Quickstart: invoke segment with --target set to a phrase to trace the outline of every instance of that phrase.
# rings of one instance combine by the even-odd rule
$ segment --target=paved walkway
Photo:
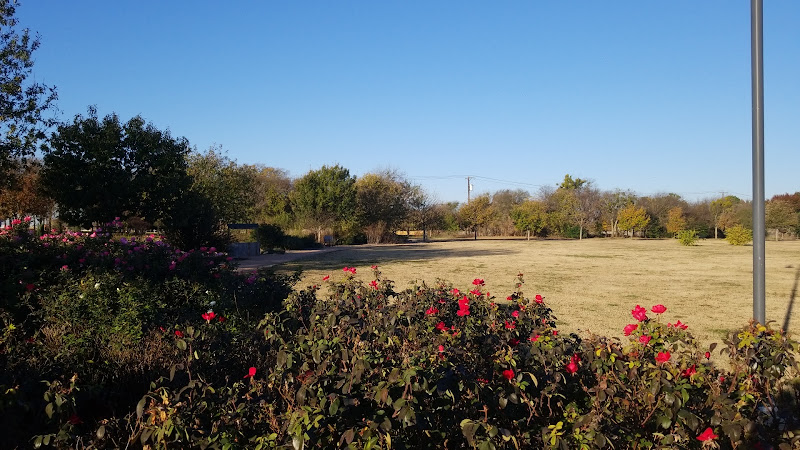
[[[266,254],[235,260],[239,264],[237,271],[249,271],[254,270],[260,267],[270,267],[288,262],[311,257],[320,254],[338,251],[342,248],[332,247],[327,247],[322,249],[308,250],[288,250],[283,254]]]

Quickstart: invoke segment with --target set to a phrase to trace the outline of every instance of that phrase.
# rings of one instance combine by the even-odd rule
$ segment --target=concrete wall
[[[228,250],[229,256],[236,258],[244,258],[261,255],[260,254],[259,242],[248,242],[244,243],[234,243],[229,245]]]

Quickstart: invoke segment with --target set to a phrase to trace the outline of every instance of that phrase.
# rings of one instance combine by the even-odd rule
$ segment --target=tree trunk
[[[530,230],[526,230],[527,232],[527,239],[529,242],[530,238]]]
[[[476,227],[474,230],[474,240],[478,240],[477,239],[478,232]]]
[[[717,231],[718,233],[718,229],[716,225],[714,229],[715,231],[715,235],[714,235],[715,237],[713,238],[717,239],[718,238]]]
[[[579,240],[582,240],[582,234],[583,228],[581,224],[579,227],[580,228],[579,235]]]
[[[775,233],[775,241],[777,242],[779,239],[779,230],[780,229],[776,228]]]

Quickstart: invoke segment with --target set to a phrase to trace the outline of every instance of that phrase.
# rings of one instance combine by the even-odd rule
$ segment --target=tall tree
[[[15,15],[18,3],[13,0],[0,0],[0,189],[7,188],[13,181],[12,174],[16,165],[26,163],[28,157],[34,154],[38,143],[45,139],[45,130],[55,124],[55,118],[47,114],[55,109],[56,89],[30,80],[34,63],[33,54],[41,44],[38,36],[32,37],[28,29],[18,30],[18,21]]]
[[[635,234],[635,230],[645,228],[649,222],[650,218],[643,207],[637,206],[633,204],[629,204],[619,212],[618,220],[619,219],[618,226],[621,231],[629,231],[632,238]]]
[[[602,217],[604,222],[610,232],[612,237],[617,236],[618,232],[619,216],[620,211],[629,205],[632,204],[636,197],[634,193],[630,191],[623,191],[619,189],[612,192],[605,192],[602,196],[601,202],[603,206],[602,213]]]
[[[55,204],[53,200],[42,192],[40,180],[41,163],[37,160],[33,160],[27,165],[18,164],[16,173],[12,175],[16,181],[12,186],[5,189],[0,189],[0,219],[8,217],[19,218],[26,216],[30,216],[41,219],[49,219],[55,211]]]
[[[86,226],[96,223],[110,222],[116,216],[126,217],[137,216],[153,223],[164,217],[175,204],[189,184],[185,157],[189,151],[188,142],[183,138],[173,139],[168,131],[161,131],[138,116],[122,124],[116,114],[107,115],[101,122],[94,108],[89,108],[88,117],[77,115],[71,123],[60,125],[52,136],[45,151],[44,166],[41,174],[43,188],[57,203],[60,218],[69,223]]]
[[[355,182],[356,196],[356,213],[359,223],[364,229],[369,243],[379,243],[400,229],[400,225],[407,219],[410,211],[408,202],[411,191],[411,184],[396,172],[387,170],[379,173],[367,173]]]
[[[674,236],[681,231],[685,230],[687,223],[683,210],[680,206],[675,206],[668,211],[668,216],[665,227],[667,231]]]
[[[432,195],[419,185],[412,185],[409,194],[408,205],[410,209],[410,221],[414,223],[416,227],[422,228],[423,233],[423,242],[427,242],[429,231],[441,218],[436,209],[436,204]]]
[[[261,223],[269,223],[285,228],[289,226],[291,221],[291,207],[289,197],[292,187],[292,181],[288,174],[285,170],[271,167],[260,166],[256,167],[255,185],[254,192],[256,196],[255,211],[255,220]]]
[[[766,204],[765,213],[765,227],[775,230],[775,240],[779,241],[779,233],[786,233],[795,229],[798,225],[798,215],[794,210],[793,206],[788,202],[784,200],[771,200]]]
[[[723,232],[726,228],[735,224],[733,220],[733,207],[742,201],[736,196],[729,195],[711,201],[709,207],[714,220],[714,238],[718,239],[718,230],[722,228]]]
[[[492,221],[493,212],[491,205],[491,200],[489,194],[483,194],[474,198],[467,204],[462,205],[458,213],[459,221],[463,229],[473,231],[476,241],[479,229],[485,226]]]
[[[192,179],[192,190],[207,198],[213,207],[215,215],[222,224],[231,223],[250,222],[254,220],[254,212],[257,199],[256,182],[257,170],[254,166],[240,165],[225,154],[220,147],[211,147],[204,153],[192,152],[187,158],[187,173]]]
[[[535,200],[527,200],[514,208],[511,213],[512,219],[516,228],[527,233],[527,239],[529,239],[532,232],[534,236],[543,230],[546,224],[547,218],[546,207],[543,202]]]
[[[351,224],[346,223],[354,219],[356,208],[356,193],[355,186],[356,178],[350,175],[349,170],[338,165],[333,166],[326,166],[309,172],[294,183],[294,188],[290,196],[295,214],[306,226],[315,229],[318,241],[322,241],[322,232],[326,229],[342,229]]]

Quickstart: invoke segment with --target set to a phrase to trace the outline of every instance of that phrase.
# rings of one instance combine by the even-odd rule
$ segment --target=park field
[[[525,275],[524,293],[528,298],[540,293],[553,309],[562,331],[622,336],[623,326],[634,321],[629,311],[638,304],[647,308],[660,303],[668,307],[662,321],[674,322],[680,319],[703,345],[722,341],[729,331],[745,325],[752,316],[752,246],[732,246],[722,240],[703,240],[693,247],[681,246],[674,240],[607,239],[563,240],[510,240],[486,239],[474,241],[455,241],[392,245],[370,245],[346,247],[276,267],[280,271],[303,269],[303,277],[298,287],[314,284],[323,285],[322,277],[329,274],[333,280],[343,277],[341,267],[350,266],[358,268],[357,277],[366,282],[371,280],[370,265],[377,264],[385,277],[394,281],[398,290],[417,280],[432,284],[438,279],[450,281],[460,290],[470,290],[473,278],[484,278],[488,290],[499,302],[512,292],[517,272]],[[800,241],[766,242],[766,320],[777,321],[777,327],[786,327],[796,339],[800,336],[800,306],[794,305],[793,297],[800,277]]]

